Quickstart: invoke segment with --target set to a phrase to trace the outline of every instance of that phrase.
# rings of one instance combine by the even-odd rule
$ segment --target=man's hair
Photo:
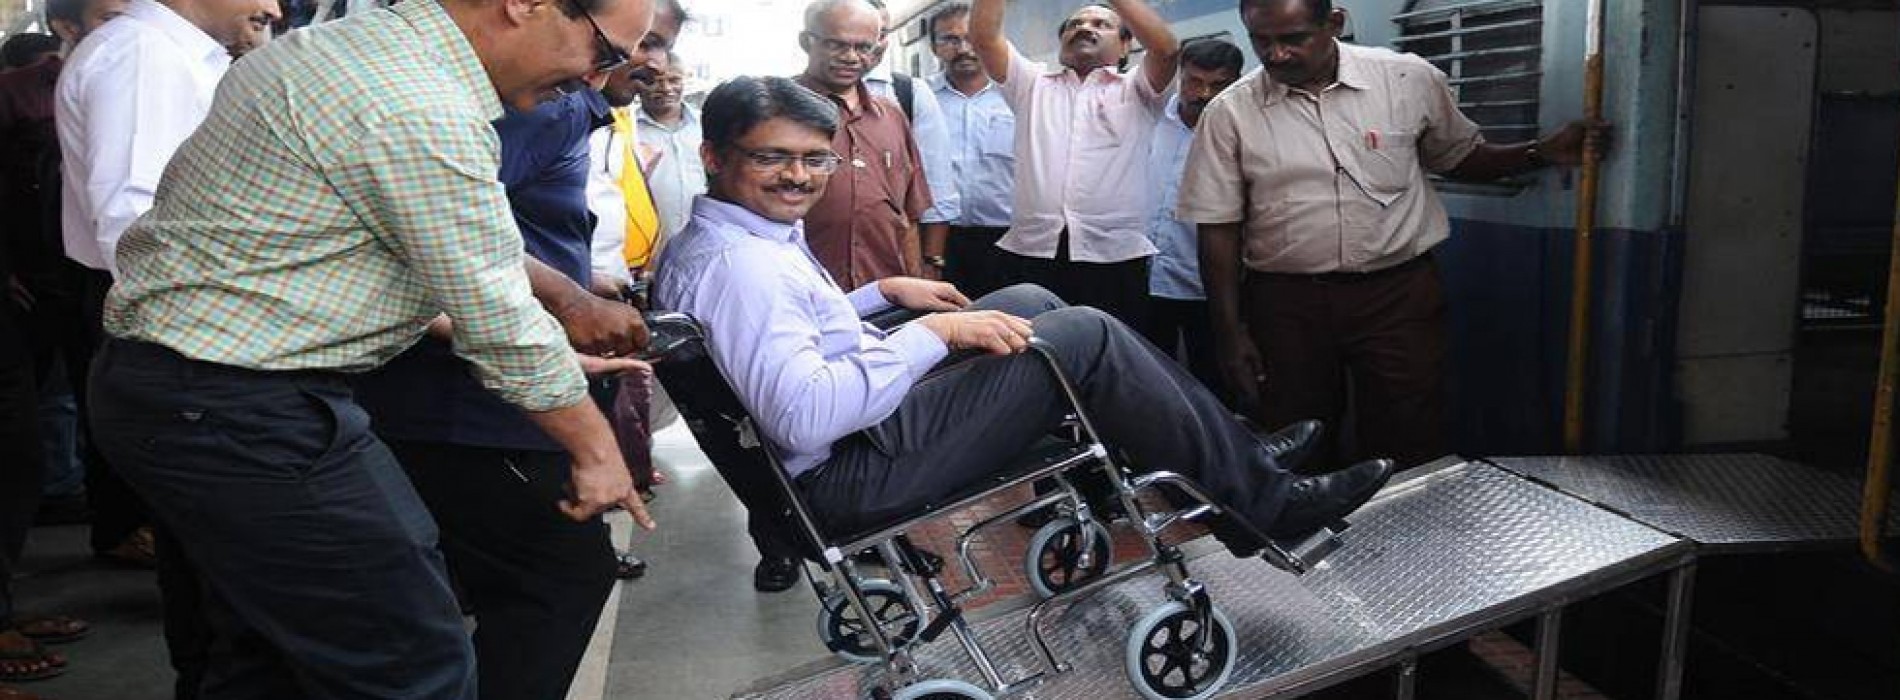
[[[829,138],[835,136],[840,118],[838,108],[823,97],[787,78],[773,76],[769,77],[741,76],[721,84],[709,94],[701,108],[703,137],[705,142],[720,150],[731,148],[747,133],[760,124],[774,118],[783,118],[821,131]]]
[[[8,38],[0,46],[0,65],[7,69],[19,68],[35,63],[45,54],[59,52],[62,41],[57,37],[49,34],[35,33],[19,33]]]
[[[48,0],[45,9],[45,15],[49,25],[53,20],[63,20],[69,22],[78,27],[83,27],[85,10],[90,0]]]
[[[1116,17],[1120,38],[1125,44],[1133,40],[1133,33],[1123,20],[1118,12],[1109,4],[1102,2],[1091,2],[1078,7],[1076,12],[1088,7],[1095,7],[1107,10]],[[1058,24],[1057,31],[1058,40],[1065,33],[1070,21],[1075,18],[1075,12],[1072,12]]]
[[[1333,0],[1302,0],[1308,10],[1312,23],[1319,24],[1326,22],[1334,7]],[[1258,6],[1263,6],[1270,2],[1279,2],[1283,0],[1240,0],[1239,10],[1243,12]]]
[[[960,1],[948,4],[930,17],[929,21],[930,37],[934,40],[937,35],[936,25],[940,22],[954,18],[968,16],[972,8],[969,3]]]
[[[663,0],[663,3],[670,14],[676,19],[679,24],[683,26],[691,20],[691,16],[679,0]]]
[[[1182,48],[1179,59],[1183,65],[1190,65],[1203,70],[1213,71],[1230,70],[1237,76],[1244,67],[1244,58],[1240,48],[1224,40],[1210,38],[1190,42]]]
[[[806,8],[803,16],[804,20],[804,30],[809,31],[816,31],[819,27],[821,19],[827,14],[839,7],[844,5],[861,3],[870,4],[867,0],[813,0]],[[877,9],[876,5],[872,4],[873,9]]]

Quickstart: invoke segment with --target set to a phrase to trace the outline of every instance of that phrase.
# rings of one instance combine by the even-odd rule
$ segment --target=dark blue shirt
[[[598,93],[583,89],[525,112],[512,111],[494,123],[501,145],[500,181],[505,186],[527,253],[586,287],[590,278],[589,250],[594,223],[586,197],[589,133],[609,120],[608,106]],[[453,355],[448,342],[429,337],[358,382],[358,399],[374,418],[376,432],[388,439],[447,443],[466,446],[526,450],[561,450],[560,446],[526,418],[522,411],[483,389],[473,377],[469,364]]]

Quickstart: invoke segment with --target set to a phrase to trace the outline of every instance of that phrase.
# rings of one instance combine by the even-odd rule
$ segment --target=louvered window
[[[1403,12],[1391,18],[1400,26],[1401,36],[1394,41],[1400,51],[1416,53],[1446,72],[1461,109],[1482,127],[1488,142],[1509,143],[1531,140],[1537,136],[1542,54],[1542,0],[1412,0]]]

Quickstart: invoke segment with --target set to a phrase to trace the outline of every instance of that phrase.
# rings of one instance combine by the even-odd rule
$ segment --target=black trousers
[[[438,550],[436,526],[392,455],[370,431],[368,417],[353,401],[345,377],[329,372],[260,372],[193,360],[158,345],[115,339],[105,343],[92,369],[92,419],[99,446],[171,532],[202,576],[214,640],[201,696],[208,699],[393,698],[472,700],[475,696],[473,653]]]
[[[151,516],[146,505],[127,484],[100,449],[91,428],[88,383],[88,372],[93,356],[105,338],[103,327],[103,305],[112,284],[112,277],[104,271],[82,268],[83,291],[80,306],[82,326],[74,331],[75,336],[66,340],[64,357],[78,409],[81,458],[86,470],[85,481],[92,518],[90,544],[94,552],[102,552],[118,545],[139,528],[151,523]]]
[[[441,545],[450,570],[474,611],[477,627],[473,637],[481,698],[488,700],[562,700],[566,695],[614,581],[614,557],[607,526],[598,518],[584,523],[571,520],[556,510],[569,482],[570,457],[560,452],[494,449],[437,443],[390,440],[390,446],[441,529]]]
[[[33,362],[19,313],[8,299],[0,298],[0,630],[11,626],[14,611],[10,583],[38,506],[45,463],[39,435]]]
[[[1066,230],[1061,235],[1055,257],[1051,259],[1024,256],[997,249],[997,254],[1006,260],[1007,278],[998,284],[1026,283],[1042,286],[1070,305],[1094,307],[1107,313],[1132,328],[1144,328],[1149,307],[1148,284],[1150,257],[1111,263],[1074,262],[1070,259],[1068,234]]]
[[[1151,296],[1146,325],[1142,334],[1165,353],[1180,359],[1194,377],[1208,387],[1212,388],[1221,386],[1221,379],[1217,364],[1208,303],[1204,300],[1185,300]]]
[[[1069,406],[1043,360],[1032,353],[979,357],[941,367],[916,385],[889,419],[834,444],[832,458],[798,481],[811,505],[834,528],[856,529],[908,517],[925,505],[1006,467],[1057,424]],[[1263,531],[1271,525],[1286,497],[1288,475],[1260,450],[1256,438],[1229,414],[1218,399],[1154,346],[1104,312],[1088,307],[1065,307],[1060,299],[1033,285],[1017,285],[982,298],[974,307],[998,310],[1032,319],[1035,334],[1055,347],[1058,363],[1080,394],[1080,401],[1104,439],[1133,458],[1135,471],[1171,470],[1196,480],[1214,498],[1242,514]],[[1257,544],[1224,538],[1238,552],[1250,553]]]
[[[974,227],[952,226],[946,241],[943,279],[954,285],[967,296],[973,299],[988,294],[1001,286],[1007,274],[1001,269],[1006,253],[994,245],[1007,231],[1008,227]]]

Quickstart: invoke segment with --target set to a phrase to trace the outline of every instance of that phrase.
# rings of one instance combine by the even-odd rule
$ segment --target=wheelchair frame
[[[981,487],[962,491],[912,517],[841,537],[827,534],[722,377],[718,387],[685,386],[685,378],[673,377],[684,363],[712,361],[704,349],[705,333],[686,313],[650,313],[646,321],[654,339],[646,356],[657,359],[656,372],[700,442],[719,439],[705,421],[715,418],[729,422],[743,451],[756,452],[768,466],[807,552],[831,578],[829,589],[806,572],[822,607],[838,592],[865,627],[876,654],[887,670],[883,685],[873,690],[874,697],[915,697],[902,691],[921,682],[908,645],[932,642],[947,630],[956,638],[984,680],[987,690],[958,683],[928,690],[929,697],[985,698],[1024,690],[1072,667],[1058,659],[1043,636],[1041,622],[1049,610],[1159,567],[1166,579],[1163,592],[1193,615],[1191,646],[1197,660],[1215,649],[1214,634],[1234,635],[1223,616],[1218,618],[1206,587],[1190,575],[1180,546],[1161,541],[1160,533],[1183,519],[1225,515],[1227,511],[1189,479],[1172,471],[1153,471],[1131,476],[1116,460],[1082,407],[1078,394],[1045,341],[1032,337],[1030,347],[1053,375],[1072,411],[1069,422],[1077,442],[1033,468],[1006,470]],[[1096,514],[1068,475],[1095,465],[1105,474],[1123,511],[1149,551],[1147,557],[1104,570],[1093,578],[1038,602],[1026,616],[1024,626],[1044,669],[1019,679],[1005,680],[963,616],[961,603],[994,587],[969,552],[978,532],[1043,508],[1058,508],[1078,528],[1084,567],[1095,551]],[[941,566],[918,554],[905,534],[921,521],[967,507],[1002,490],[1044,479],[1054,480],[1059,489],[975,523],[958,535],[955,552],[970,585],[960,591],[949,591],[939,577]],[[887,620],[874,613],[851,553],[874,549],[896,583],[917,627],[914,637],[894,638],[890,627],[912,622],[904,618]],[[1261,555],[1269,564],[1299,575],[1338,547],[1344,523],[1334,524],[1291,546],[1264,536],[1242,517],[1229,521],[1264,545]],[[1197,504],[1175,511],[1151,512],[1141,501],[1141,495],[1167,484]],[[1188,697],[1212,697],[1231,671],[1238,651],[1229,642],[1213,683]],[[709,388],[727,392],[716,398],[732,411],[705,411],[699,400]],[[1161,697],[1144,679],[1130,679],[1145,696]],[[838,653],[838,640],[825,640]]]

